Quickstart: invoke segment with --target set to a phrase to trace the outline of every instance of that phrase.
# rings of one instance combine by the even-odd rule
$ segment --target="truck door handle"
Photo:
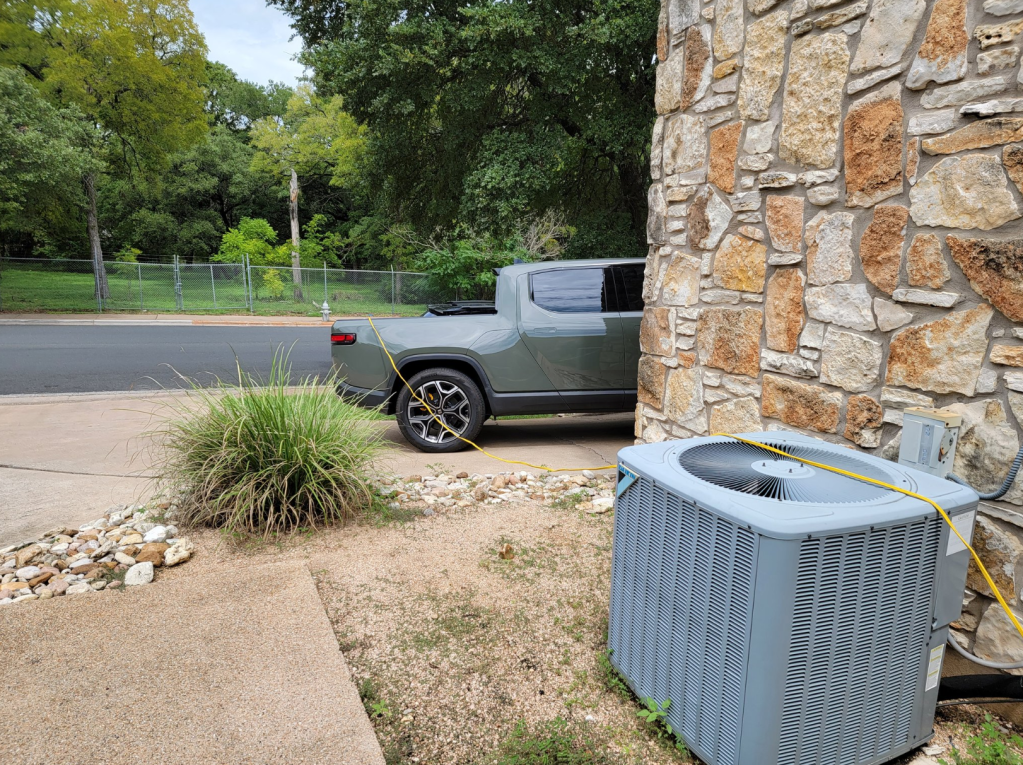
[[[536,327],[531,330],[530,334],[539,335],[551,335],[556,334],[558,328],[550,326],[551,327]]]

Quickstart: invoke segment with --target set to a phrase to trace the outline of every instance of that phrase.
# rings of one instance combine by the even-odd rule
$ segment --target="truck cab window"
[[[539,307],[552,312],[563,313],[605,313],[615,311],[615,293],[610,269],[596,268],[584,268],[578,269],[563,268],[531,274],[530,278],[531,298],[532,302]]]

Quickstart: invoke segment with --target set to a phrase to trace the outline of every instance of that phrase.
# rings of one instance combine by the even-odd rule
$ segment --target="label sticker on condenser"
[[[944,650],[944,644],[941,644],[930,650],[926,679],[925,690],[929,691],[936,687],[939,683],[941,674],[941,668]]]
[[[619,463],[618,470],[616,493],[616,499],[626,492],[638,478],[637,474]]]
[[[973,510],[951,518],[954,527],[965,540],[969,542],[972,540],[973,528],[976,516],[976,511]],[[950,530],[948,539],[946,556],[952,555],[967,549],[957,535]]]

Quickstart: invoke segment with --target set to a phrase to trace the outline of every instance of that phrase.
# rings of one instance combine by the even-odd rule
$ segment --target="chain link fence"
[[[431,284],[429,275],[423,273],[319,268],[261,267],[244,264],[208,263],[157,263],[104,262],[110,297],[97,300],[91,260],[0,259],[0,312],[54,312],[116,311],[173,312],[241,312],[272,315],[319,314],[325,301],[334,316],[374,314],[421,315],[429,304],[451,299]]]

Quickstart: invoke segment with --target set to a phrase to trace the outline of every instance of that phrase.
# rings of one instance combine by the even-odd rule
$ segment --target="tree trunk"
[[[299,301],[303,300],[302,289],[302,280],[299,248],[300,242],[298,211],[298,179],[296,171],[292,167],[290,179],[290,219],[292,243],[292,269],[294,286],[294,300]]]
[[[93,264],[95,283],[94,298],[106,300],[110,297],[107,277],[104,264],[98,225],[97,205],[95,187],[95,173],[89,173],[84,178],[84,184],[87,197],[87,226],[91,257]]]

